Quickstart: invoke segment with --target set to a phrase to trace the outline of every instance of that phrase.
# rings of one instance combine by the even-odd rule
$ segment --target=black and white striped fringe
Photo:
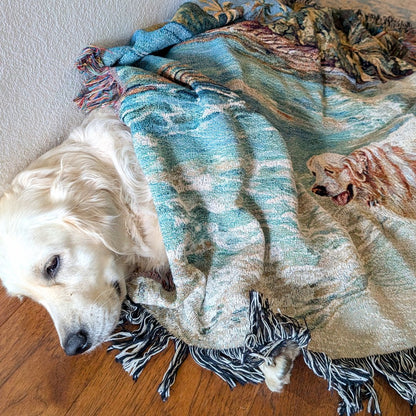
[[[273,313],[270,307],[268,300],[263,298],[259,293],[254,291],[250,293],[250,331],[246,338],[245,345],[245,349],[247,354],[250,359],[256,357],[262,362],[269,363],[275,356],[279,355],[279,351],[289,344],[295,344],[301,349],[306,348],[310,340],[310,333],[306,326],[302,327],[296,320],[280,313]]]
[[[259,367],[263,362],[269,363],[283,349],[289,344],[295,344],[301,348],[305,348],[310,340],[309,332],[306,328],[302,328],[295,320],[280,314],[274,314],[271,310],[268,302],[259,293],[252,291],[250,295],[250,330],[245,340],[245,345],[239,348],[220,350],[204,349],[190,346],[190,352],[195,362],[204,368],[212,371],[228,383],[231,388],[235,387],[237,383],[241,384],[252,383],[256,384],[264,381],[264,376]]]
[[[158,389],[158,391],[163,401],[167,400],[170,394],[170,388],[175,382],[177,371],[180,366],[185,360],[189,353],[189,348],[185,343],[168,333],[168,331],[161,326],[153,316],[140,305],[133,302],[127,299],[124,304],[121,318],[122,324],[127,323],[135,325],[135,329],[131,331],[125,329],[114,334],[109,340],[113,343],[107,351],[116,350],[120,351],[116,356],[116,361],[122,364],[123,367],[132,377],[136,381],[151,358],[166,349],[171,341],[175,343],[175,353]]]
[[[187,345],[182,341],[176,338],[160,325],[148,310],[128,299],[123,306],[122,318],[122,324],[134,324],[134,330],[128,330],[124,328],[119,332],[114,334],[109,340],[113,343],[108,350],[117,350],[116,361],[121,363],[123,367],[136,381],[146,365],[152,357],[166,349],[171,341],[175,343],[175,353],[159,387],[158,391],[165,402],[169,396],[171,387],[175,381],[177,371],[189,353],[198,365],[215,373],[233,389],[237,384],[256,383],[264,382],[264,376],[259,365],[270,360],[289,344],[295,344],[302,348],[306,347],[310,338],[308,330],[300,326],[295,320],[280,314],[275,314],[271,312],[268,302],[257,292],[250,292],[250,331],[246,338],[245,345],[239,348],[233,348],[221,350],[201,348]]]
[[[383,355],[370,356],[365,358],[349,359],[337,359],[331,360],[326,354],[309,351],[304,348],[303,353],[305,362],[314,373],[328,381],[328,388],[336,390],[340,397],[340,402],[338,408],[339,415],[346,416],[351,416],[363,410],[363,402],[367,400],[367,412],[373,415],[380,415],[381,412],[377,394],[374,388],[374,375],[378,373],[385,377],[392,388],[403,398],[407,401],[412,409],[416,402],[416,348],[406,350]]]
[[[158,390],[163,400],[167,400],[178,370],[189,354],[202,367],[214,372],[233,389],[237,384],[256,383],[264,382],[264,376],[259,367],[264,363],[269,364],[286,346],[295,344],[302,352],[305,363],[318,376],[327,380],[329,390],[336,390],[340,398],[338,413],[342,416],[351,416],[363,410],[363,403],[367,400],[367,411],[373,415],[380,415],[381,411],[374,385],[374,374],[378,373],[384,376],[390,385],[413,407],[416,402],[416,348],[389,354],[356,359],[332,359],[323,353],[310,351],[307,347],[310,340],[310,333],[306,326],[301,326],[296,320],[278,313],[273,313],[267,300],[254,290],[250,295],[250,325],[249,332],[242,347],[222,350],[207,349],[191,346],[176,338],[160,325],[146,308],[127,299],[123,308],[122,321],[126,324],[134,324],[134,330],[123,329],[111,337],[113,344],[109,349],[120,351],[115,358],[136,381],[146,365],[153,356],[166,349],[171,341],[175,344],[175,352]]]

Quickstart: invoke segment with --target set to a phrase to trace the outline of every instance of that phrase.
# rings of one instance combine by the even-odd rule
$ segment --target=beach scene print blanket
[[[340,394],[339,415],[353,415],[366,406],[374,414],[381,413],[372,378],[379,372],[399,394],[413,406],[416,399],[416,34],[410,22],[416,14],[397,6],[395,17],[385,15],[380,3],[368,0],[362,10],[342,10],[306,2],[265,0],[235,1],[203,0],[182,5],[170,22],[135,32],[129,44],[107,49],[89,45],[76,62],[85,82],[76,101],[83,110],[111,104],[132,133],[135,150],[152,192],[170,264],[174,290],[168,290],[155,279],[137,274],[132,280],[122,319],[134,327],[121,327],[112,339],[117,359],[136,380],[149,360],[173,341],[176,350],[166,374],[161,375],[160,394],[166,400],[178,369],[188,354],[203,367],[215,372],[231,386],[265,380],[259,366],[270,361],[291,342],[297,344],[308,367]]]

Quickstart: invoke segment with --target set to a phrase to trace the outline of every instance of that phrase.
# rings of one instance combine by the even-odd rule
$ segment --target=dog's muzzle
[[[88,350],[92,346],[88,339],[88,333],[82,329],[77,332],[75,332],[68,335],[63,345],[63,348],[66,354],[70,356],[80,354]]]

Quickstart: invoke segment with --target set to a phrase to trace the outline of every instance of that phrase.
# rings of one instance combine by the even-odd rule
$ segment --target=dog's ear
[[[83,201],[82,206],[74,206],[63,216],[63,223],[69,227],[74,228],[82,233],[87,237],[100,242],[111,251],[120,255],[127,254],[129,246],[126,243],[124,225],[120,216],[115,213],[111,214],[111,209],[109,209],[109,202],[98,206],[96,202],[90,199]]]
[[[344,159],[344,166],[349,169],[350,176],[353,181],[357,183],[364,182],[368,173],[368,159],[365,152],[361,151],[352,152],[352,154]]]
[[[312,171],[312,164],[315,158],[315,156],[313,156],[309,158],[306,164],[308,169],[311,171]]]
[[[123,254],[126,247],[123,212],[126,208],[121,201],[121,191],[120,178],[113,167],[92,155],[76,151],[73,155],[65,154],[61,159],[60,168],[51,184],[49,192],[51,203],[62,208],[64,212],[63,219],[64,224],[75,228],[93,239],[101,241],[107,248],[116,253]]]

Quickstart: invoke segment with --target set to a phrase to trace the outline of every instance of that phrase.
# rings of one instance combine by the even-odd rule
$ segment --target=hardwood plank
[[[16,319],[10,319],[0,327],[0,397],[8,399],[0,401],[0,415],[64,415],[101,368],[106,368],[106,365],[113,364],[111,358],[106,355],[104,348],[92,354],[75,357],[69,357],[65,355],[59,344],[58,338],[49,315],[40,305],[28,301],[16,314]],[[2,335],[7,333],[11,333],[6,342]],[[17,331],[10,327],[18,327]]]
[[[134,382],[121,367],[112,358],[113,353],[107,354],[105,366],[97,372],[93,382],[85,389],[76,401],[67,412],[66,416],[77,416],[81,414],[90,416],[106,414],[110,415],[115,414],[123,414],[127,415],[134,414],[152,414],[153,409],[159,406],[163,408],[165,404],[161,400],[157,392],[157,388],[167,368],[172,352],[168,351],[153,358],[142,374],[138,381]],[[103,400],[103,392],[111,392],[111,400]],[[186,395],[178,398],[185,406],[189,396]],[[96,403],[93,409],[90,405],[91,402]],[[163,409],[163,413],[167,415],[170,414]],[[192,388],[187,391],[192,392]],[[187,414],[182,411],[182,414]]]
[[[20,300],[15,297],[8,296],[4,288],[0,286],[0,326],[8,320],[20,307],[27,299]]]
[[[23,363],[38,349],[48,352],[51,346],[59,342],[50,317],[42,307],[29,300],[21,305],[10,318],[1,325],[0,330],[0,385],[2,385],[14,371],[18,370]]]
[[[19,370],[14,372],[0,388],[0,396],[8,399],[0,401],[0,415],[23,415],[27,416],[38,415],[64,415],[93,378],[96,372],[107,363],[105,357],[98,354],[94,360],[87,356],[75,358],[66,356],[57,348],[50,346],[50,348],[39,347],[28,359],[24,361]]]

